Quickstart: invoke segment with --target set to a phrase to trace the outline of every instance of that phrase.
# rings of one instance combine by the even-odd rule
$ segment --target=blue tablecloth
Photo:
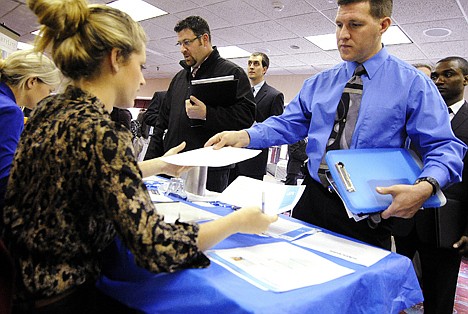
[[[338,264],[354,269],[354,273],[326,283],[281,293],[263,291],[231,273],[214,262],[207,269],[189,269],[170,274],[153,274],[135,265],[132,254],[117,240],[116,250],[111,269],[106,269],[107,276],[103,276],[98,282],[98,287],[107,294],[125,304],[146,313],[328,313],[374,313],[378,314],[397,313],[422,301],[423,297],[411,262],[408,258],[392,253],[371,267],[366,267],[348,262],[319,252],[314,252]],[[256,245],[281,240],[254,235],[236,234],[219,243],[215,248],[217,249]]]

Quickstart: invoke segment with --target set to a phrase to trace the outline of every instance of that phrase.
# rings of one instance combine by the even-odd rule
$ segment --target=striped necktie
[[[342,149],[347,149],[350,147],[352,135],[356,124],[362,97],[363,87],[361,76],[367,72],[361,63],[355,70],[353,75],[346,85],[339,103],[334,124],[327,146],[327,150]]]
[[[348,149],[350,146],[359,111],[361,99],[362,99],[363,85],[361,76],[367,72],[361,63],[355,70],[353,75],[349,81],[346,84],[337,108],[336,115],[333,128],[326,146],[326,151],[341,149]],[[322,184],[324,187],[328,187],[329,183],[325,174],[328,170],[328,166],[325,161],[325,153],[319,168],[318,174]]]

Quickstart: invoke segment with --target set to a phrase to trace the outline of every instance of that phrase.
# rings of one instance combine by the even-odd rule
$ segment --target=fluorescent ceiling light
[[[219,47],[217,48],[221,56],[222,57],[226,59],[238,58],[245,57],[249,57],[251,53],[247,51],[236,46],[228,46],[224,47]]]
[[[393,25],[395,26],[390,26],[388,30],[383,34],[382,38],[382,42],[386,45],[407,44],[412,42],[401,30],[397,25]],[[334,50],[338,49],[336,42],[336,34],[324,34],[326,35],[309,36],[305,38],[323,50]]]
[[[17,49],[20,50],[24,50],[33,49],[34,47],[33,45],[22,42],[18,42]]]
[[[163,15],[168,14],[168,13],[144,1],[140,0],[118,0],[113,2],[107,4],[107,5],[118,9],[128,14],[136,21],[140,21],[152,18]]]
[[[304,38],[308,40],[323,50],[336,50],[337,48],[336,39],[336,35],[334,34],[324,34],[326,35],[322,35],[310,36]]]
[[[38,36],[39,36],[40,29],[39,31],[39,29],[30,33],[33,35]]]

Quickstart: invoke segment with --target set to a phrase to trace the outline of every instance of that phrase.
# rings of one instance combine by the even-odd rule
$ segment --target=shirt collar
[[[253,86],[254,90],[255,90],[254,93],[254,97],[262,87],[264,85],[265,81],[264,80],[259,83]]]
[[[455,103],[450,106],[448,106],[452,109],[453,115],[456,115],[460,108],[461,108],[465,101],[465,99],[461,99],[461,100]]]
[[[383,46],[381,50],[379,52],[363,63],[365,70],[366,68],[367,75],[371,80],[372,78],[380,67],[385,61],[388,58],[389,54],[385,47]],[[349,75],[350,78],[353,74],[359,63],[355,62],[346,62],[346,66],[347,72]]]
[[[0,93],[5,95],[10,98],[10,99],[16,103],[16,99],[13,92],[6,83],[0,83]]]

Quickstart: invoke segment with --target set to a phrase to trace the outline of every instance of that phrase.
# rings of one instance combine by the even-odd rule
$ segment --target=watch
[[[440,188],[440,186],[437,180],[431,177],[421,177],[416,180],[414,184],[417,184],[423,181],[430,183],[432,185],[433,189],[432,195],[435,195]]]

